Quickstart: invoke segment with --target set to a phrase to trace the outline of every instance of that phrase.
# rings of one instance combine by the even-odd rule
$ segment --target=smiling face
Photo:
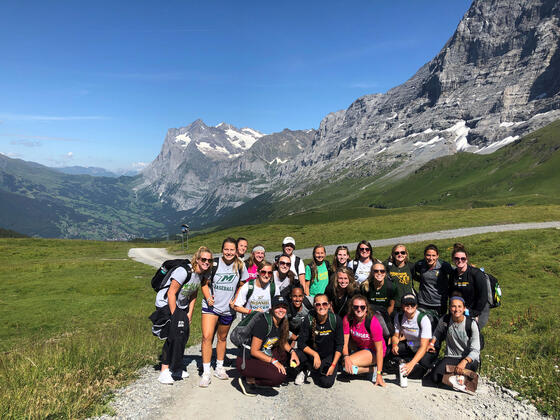
[[[240,256],[244,256],[246,251],[247,251],[248,245],[248,244],[247,240],[241,239],[239,239],[237,245],[237,255]]]
[[[393,257],[395,262],[397,266],[399,266],[403,265],[406,259],[408,254],[405,246],[397,246],[393,252]]]
[[[286,244],[284,245],[283,246],[283,250],[286,255],[291,256],[295,248],[296,247],[292,244]]]
[[[323,247],[317,247],[319,248],[315,249],[314,256],[314,258],[318,264],[321,264],[324,260],[326,255],[325,250]]]
[[[278,271],[282,274],[286,274],[290,270],[291,262],[290,258],[286,256],[282,256],[279,260],[277,266],[278,264]]]
[[[345,266],[347,264],[349,257],[348,251],[345,249],[341,249],[337,252],[336,257],[338,262],[341,266]]]
[[[210,267],[212,260],[212,255],[208,252],[201,252],[200,256],[197,259],[197,263],[203,273],[205,271]]]
[[[267,285],[271,280],[273,274],[272,265],[268,264],[265,264],[259,271],[259,279],[261,283],[261,287],[263,287]]]
[[[273,314],[274,316],[277,320],[278,321],[282,319],[286,316],[287,312],[287,307],[283,305],[279,305],[273,308]]]
[[[352,310],[356,319],[361,320],[366,316],[367,312],[367,303],[364,299],[358,298],[353,300],[352,305]]]
[[[328,299],[325,295],[317,295],[314,300],[314,306],[317,314],[318,314],[320,318],[323,318],[327,316],[329,311],[330,305]]]
[[[375,280],[379,282],[383,282],[385,278],[386,273],[385,266],[381,263],[377,263],[372,266],[372,272],[375,279]]]
[[[406,316],[410,319],[414,316],[414,312],[415,313],[417,308],[417,304],[404,303],[406,304],[402,304],[402,309]]]
[[[349,280],[347,273],[341,272],[337,272],[337,282],[339,286],[342,289],[346,289],[344,288],[348,287],[350,281]]]
[[[464,252],[459,251],[454,253],[453,258],[454,263],[456,266],[459,272],[463,272],[466,271],[468,263],[468,258],[465,252]]]
[[[360,244],[358,248],[359,254],[359,259],[363,262],[367,262],[371,257],[371,251],[369,247],[368,246],[364,244]]]
[[[225,242],[223,245],[222,249],[223,259],[228,265],[233,261],[236,256],[236,247],[235,243],[229,242]]]
[[[464,316],[465,308],[464,304],[461,300],[457,299],[452,299],[450,303],[450,307],[449,309],[451,314],[454,321],[457,321],[462,320],[463,314]]]
[[[292,289],[291,298],[292,303],[295,308],[299,310],[299,308],[301,308],[304,297],[304,291],[300,287],[296,287]]]
[[[264,260],[265,256],[265,252],[263,251],[254,251],[254,257],[255,261],[260,263],[261,262]]]
[[[436,265],[439,256],[437,252],[436,251],[432,249],[427,249],[429,250],[426,250],[424,255],[426,263],[427,263],[429,267],[432,267]]]

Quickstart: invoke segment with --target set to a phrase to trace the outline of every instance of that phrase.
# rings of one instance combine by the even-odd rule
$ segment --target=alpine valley
[[[560,118],[560,2],[556,0],[475,0],[440,53],[422,67],[407,81],[383,94],[367,95],[357,99],[346,109],[330,113],[320,123],[318,130],[284,131],[266,135],[250,128],[237,128],[225,123],[209,127],[200,119],[185,127],[168,129],[160,154],[138,176],[113,178],[66,174],[40,165],[0,156],[0,227],[30,235],[75,238],[118,239],[159,236],[176,231],[180,223],[187,222],[195,228],[265,221],[328,206],[363,206],[390,207],[452,202],[459,194],[449,180],[454,165],[465,174],[471,167],[478,175],[470,177],[472,197],[462,194],[461,205],[473,205],[474,197],[493,182],[492,174],[509,174],[486,193],[486,205],[492,205],[491,201],[510,203],[540,184],[538,165],[546,166],[546,185],[558,185],[560,174],[549,168],[551,160],[557,161],[560,147],[560,126],[552,123]],[[407,187],[420,179],[434,186],[433,190]],[[392,185],[407,193],[399,196],[392,191]],[[485,166],[494,168],[494,172],[481,173]],[[542,191],[550,197],[557,188]]]

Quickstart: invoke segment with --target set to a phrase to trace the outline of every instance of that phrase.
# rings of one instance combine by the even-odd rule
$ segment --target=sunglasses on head
[[[326,307],[325,308],[329,306],[329,303],[327,302],[317,302],[313,305],[316,305],[314,306],[318,308],[322,307]]]
[[[372,269],[373,273],[382,273],[382,274],[386,273],[386,270],[382,269],[373,269],[373,271]]]
[[[366,247],[365,248],[361,247],[360,246],[359,251],[363,252],[368,251],[369,253],[370,249]]]
[[[364,305],[353,305],[353,310],[357,311],[360,310],[362,311],[366,309],[366,306]]]
[[[394,255],[405,255],[408,253],[405,251],[396,251],[395,250]]]
[[[290,266],[291,264],[291,262],[287,261],[289,262],[283,261],[279,261],[278,265],[279,263],[279,265]]]
[[[455,262],[456,261],[460,261],[463,262],[467,261],[467,258],[465,257],[454,257]]]
[[[266,275],[271,276],[273,272],[274,271],[264,270],[260,270],[260,274],[262,275]]]
[[[210,258],[204,258],[200,257],[199,260],[203,263],[207,263],[211,261],[213,260]]]

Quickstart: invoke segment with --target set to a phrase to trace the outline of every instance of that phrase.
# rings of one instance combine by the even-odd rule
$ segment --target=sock
[[[203,374],[207,374],[210,375],[210,363],[203,363]]]
[[[223,366],[224,360],[216,360],[216,369],[223,368]]]

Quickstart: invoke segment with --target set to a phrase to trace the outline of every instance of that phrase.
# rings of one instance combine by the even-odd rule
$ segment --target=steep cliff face
[[[476,0],[459,24],[455,33],[434,59],[425,65],[408,81],[384,94],[367,95],[356,100],[348,109],[329,114],[321,123],[313,143],[313,149],[281,173],[287,181],[296,172],[300,179],[319,172],[339,173],[345,168],[350,168],[350,175],[373,174],[396,167],[398,172],[405,173],[434,158],[464,150],[480,153],[488,153],[560,117],[560,3],[555,0]]]

